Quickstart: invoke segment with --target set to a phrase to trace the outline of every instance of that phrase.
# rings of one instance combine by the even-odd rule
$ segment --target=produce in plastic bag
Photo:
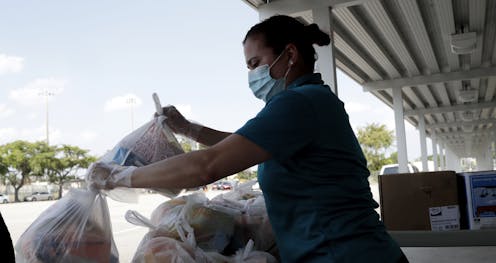
[[[101,158],[100,161],[108,163],[113,163],[125,166],[143,166],[163,160],[176,155],[184,153],[184,151],[171,130],[167,125],[165,121],[166,117],[160,114],[150,121],[132,132],[119,141],[115,147]],[[109,191],[105,191],[108,196],[115,200],[120,201],[130,202],[129,195],[133,190],[127,189],[117,188]],[[177,196],[183,189],[172,189],[154,188],[152,189],[168,197],[173,198]],[[154,92],[153,97],[158,111],[162,109],[157,95]]]
[[[83,262],[108,263],[118,262],[118,253],[113,239],[107,202],[104,196],[96,191],[70,189],[69,193],[45,210],[30,226],[21,236],[16,243],[16,262],[21,263]]]
[[[249,240],[245,248],[239,250],[232,259],[232,263],[277,263],[277,259],[275,257],[268,253],[263,251],[259,251],[253,250],[254,246],[254,242],[251,240]]]
[[[234,218],[230,215],[212,208],[208,206],[208,200],[202,192],[180,197],[167,201],[156,208],[153,212],[150,221],[135,211],[128,211],[125,218],[131,223],[148,227],[152,230],[158,230],[162,232],[164,236],[171,237],[177,240],[183,240],[190,239],[193,235],[195,238],[195,243],[201,248],[210,251],[222,252],[229,243],[234,231]]]
[[[216,252],[206,252],[197,246],[194,240],[194,233],[191,239],[188,239],[180,241],[166,236],[162,236],[163,232],[159,231],[151,231],[147,233],[138,246],[137,250],[132,260],[132,263],[195,263],[199,262],[208,263],[217,263],[230,262],[229,258]]]
[[[189,245],[183,242],[167,237],[161,236],[156,236],[158,237],[146,238],[140,243],[132,261],[134,263],[163,263],[174,262],[195,263],[194,254],[194,249]]]
[[[261,192],[253,190],[252,187],[256,181],[251,181],[241,185],[235,189],[227,193],[216,196],[211,200],[210,205],[216,209],[222,208],[223,211],[231,211],[231,214],[235,220],[235,225],[234,232],[229,248],[236,250],[240,248],[250,240],[254,240],[254,249],[263,251],[267,251],[275,247],[275,239],[265,206],[264,198]]]

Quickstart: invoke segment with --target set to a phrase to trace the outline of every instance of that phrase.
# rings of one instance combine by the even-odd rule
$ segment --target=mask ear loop
[[[290,58],[289,63],[289,65],[287,71],[285,73],[283,78],[286,80],[287,76],[289,73],[292,67],[293,63],[293,62]],[[286,84],[284,89],[287,90],[287,86]]]

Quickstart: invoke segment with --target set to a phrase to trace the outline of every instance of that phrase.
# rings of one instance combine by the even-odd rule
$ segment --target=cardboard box
[[[460,190],[461,194],[460,199],[463,205],[461,207],[464,221],[469,229],[475,230],[480,229],[496,228],[496,171],[481,171],[479,172],[473,172],[459,173],[458,175],[461,179],[461,186]]]
[[[379,184],[381,217],[385,225],[388,230],[430,230],[437,231],[456,230],[460,229],[460,221],[459,202],[457,184],[457,176],[455,171],[442,171],[438,172],[427,172],[395,174],[383,175],[379,176]]]

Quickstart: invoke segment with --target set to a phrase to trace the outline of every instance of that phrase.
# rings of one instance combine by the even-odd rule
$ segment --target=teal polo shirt
[[[373,199],[368,180],[369,173],[364,155],[351,127],[343,104],[322,81],[320,74],[315,73],[298,78],[286,90],[272,97],[260,112],[236,132],[264,149],[271,154],[272,158],[258,166],[258,179],[265,198],[268,215],[274,231],[278,248],[283,262],[394,262],[401,256],[400,248],[387,233],[375,210],[379,206]]]

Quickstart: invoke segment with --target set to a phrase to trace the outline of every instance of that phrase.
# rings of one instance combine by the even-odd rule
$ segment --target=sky
[[[50,144],[71,144],[87,150],[95,156],[99,156],[115,146],[124,136],[152,119],[154,108],[152,94],[157,93],[163,105],[173,104],[189,119],[215,129],[233,132],[263,108],[263,102],[254,97],[247,85],[247,71],[241,42],[251,26],[259,22],[258,13],[241,0],[191,1],[95,1],[65,1],[61,0],[43,1],[0,1],[0,144],[18,140],[37,141],[46,139],[46,130],[48,125]],[[338,70],[337,79],[340,99],[344,102],[354,131],[371,123],[384,124],[394,131],[394,115],[392,110],[370,94],[363,91],[360,85]],[[407,122],[406,126],[408,157],[412,161],[420,156],[418,131]],[[427,144],[430,153],[430,140]]]

